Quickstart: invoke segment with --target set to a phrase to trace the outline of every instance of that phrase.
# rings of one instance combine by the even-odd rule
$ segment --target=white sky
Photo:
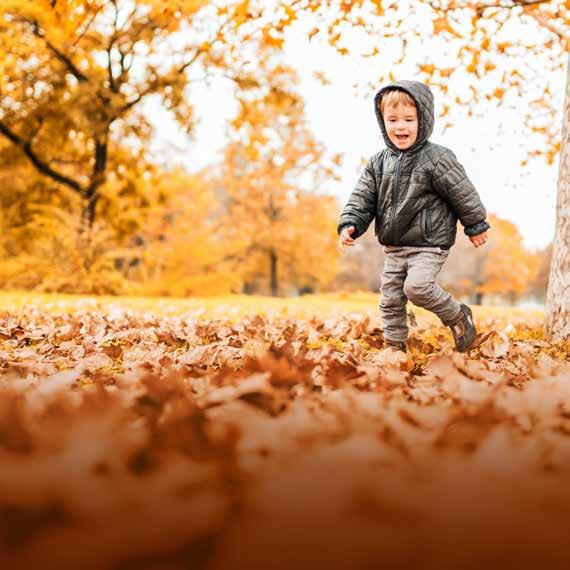
[[[436,123],[434,132],[430,140],[451,148],[465,167],[488,211],[516,223],[527,247],[543,247],[553,239],[555,218],[557,165],[547,166],[542,158],[533,159],[525,169],[520,166],[521,159],[526,158],[521,139],[525,132],[521,127],[521,111],[514,109],[489,109],[482,116],[464,117],[459,124],[443,133],[441,121]],[[353,85],[371,83],[380,74],[376,64],[368,59],[338,56],[332,49],[314,42],[309,43],[303,31],[293,29],[288,36],[285,52],[285,61],[297,69],[301,81],[299,89],[305,100],[307,120],[317,139],[325,144],[329,153],[343,153],[342,182],[332,182],[328,190],[339,198],[341,205],[345,203],[357,179],[364,160],[385,146],[376,121],[373,106],[374,91],[356,95]],[[226,80],[216,80],[209,86],[193,84],[191,97],[196,107],[198,122],[192,141],[180,132],[169,115],[156,105],[151,105],[152,120],[158,127],[153,149],[156,154],[165,154],[171,162],[182,164],[189,170],[196,170],[221,158],[219,152],[226,142],[227,122],[237,111],[231,83]],[[321,70],[332,82],[324,86],[314,78],[313,72]],[[402,65],[393,71],[399,78],[413,78],[406,66]],[[562,102],[565,78],[561,72],[559,83]]]

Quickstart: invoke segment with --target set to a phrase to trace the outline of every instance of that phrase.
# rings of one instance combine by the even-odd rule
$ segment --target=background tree
[[[248,17],[248,2],[233,2],[221,7],[205,0],[176,0],[165,2],[154,0],[5,0],[0,8],[0,132],[40,174],[77,194],[83,203],[83,216],[91,225],[95,219],[97,206],[110,170],[117,171],[124,162],[115,159],[118,147],[127,141],[133,155],[144,160],[152,128],[144,113],[144,102],[152,97],[159,98],[185,131],[190,132],[194,126],[193,109],[187,90],[193,81],[203,80],[205,75],[217,72],[234,81],[237,90],[246,90],[257,83],[254,67],[246,68],[248,48],[260,48],[259,39],[250,38],[249,43],[235,35]]]
[[[144,228],[137,233],[140,253],[127,275],[133,283],[133,291],[139,294],[165,296],[212,295],[229,293],[238,290],[242,282],[233,270],[226,254],[232,245],[224,242],[221,225],[224,221],[219,200],[216,195],[204,172],[190,174],[180,169],[168,171],[161,171],[154,185],[154,190],[159,199],[155,202]]]
[[[544,248],[538,250],[536,254],[539,260],[539,265],[536,277],[531,283],[528,290],[529,295],[531,295],[541,302],[545,302],[548,288],[548,284],[551,265],[553,244],[551,243]]]
[[[123,161],[116,170],[111,171],[102,190],[98,218],[91,227],[83,225],[81,218],[83,204],[80,196],[39,173],[9,140],[0,142],[0,205],[2,232],[0,255],[0,287],[9,288],[39,289],[45,291],[100,293],[126,293],[130,290],[125,279],[125,264],[140,256],[140,251],[130,251],[135,246],[142,228],[147,226],[157,203],[170,195],[161,196],[156,190],[163,171],[147,163],[142,170],[129,148],[117,147],[114,157],[118,162]]]
[[[470,298],[473,303],[481,304],[485,295],[498,296],[513,302],[527,292],[530,285],[536,278],[540,264],[540,260],[537,254],[524,248],[522,237],[514,224],[490,213],[488,217],[492,228],[487,245],[482,248],[474,248],[470,241],[464,236],[460,225],[458,225],[458,239],[441,273],[441,280],[445,287],[456,295]]]
[[[488,246],[481,248],[486,250],[484,264],[482,268],[483,278],[477,289],[477,293],[482,295],[491,294],[499,295],[513,302],[525,293],[529,285],[536,277],[540,263],[537,255],[525,248],[520,234],[516,226],[512,223],[491,214],[489,217],[494,231],[490,233]],[[477,253],[478,249],[473,248]]]
[[[261,89],[255,98],[240,98],[240,110],[230,126],[229,138],[232,142],[225,149],[224,161],[213,181],[223,196],[227,211],[224,231],[227,242],[232,244],[227,256],[235,261],[235,271],[242,273],[246,291],[268,290],[273,296],[291,289],[322,287],[331,281],[337,268],[335,221],[338,214],[336,199],[318,192],[323,180],[333,175],[333,164],[327,165],[323,147],[315,141],[304,120],[304,106],[301,100],[286,89],[297,81],[291,69],[277,65],[267,73],[272,74],[271,87]]]

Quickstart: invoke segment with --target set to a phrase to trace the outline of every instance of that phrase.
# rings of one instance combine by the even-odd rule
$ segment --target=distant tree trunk
[[[100,196],[100,188],[105,181],[107,164],[108,148],[108,131],[109,127],[106,127],[102,135],[101,139],[96,141],[95,146],[94,164],[90,183],[85,194],[86,200],[82,215],[83,222],[88,224],[91,229],[95,220],[96,206]]]
[[[270,263],[270,288],[272,296],[278,296],[278,286],[277,263],[277,256],[274,250],[270,249],[269,253]]]
[[[570,56],[567,69],[566,91],[564,107],[558,183],[558,189],[556,213],[556,227],[547,297],[545,334],[554,341],[570,338],[570,139]]]
[[[471,291],[471,302],[474,304],[481,305],[483,298],[483,293],[476,289],[482,284],[479,280],[480,271],[477,271],[476,276],[472,279],[471,286],[472,284]]]
[[[483,293],[475,291],[475,292],[472,293],[472,303],[479,305],[481,305],[483,300]]]

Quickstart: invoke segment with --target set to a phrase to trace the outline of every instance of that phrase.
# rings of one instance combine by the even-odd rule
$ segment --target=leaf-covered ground
[[[206,568],[298,569],[303,568],[566,568],[570,514],[570,371],[568,343],[549,344],[541,337],[542,314],[475,307],[474,313],[481,332],[479,347],[465,356],[453,351],[450,332],[421,310],[410,317],[412,350],[407,357],[384,348],[375,306],[366,300],[343,298],[353,305],[348,313],[338,300],[308,299],[271,305],[274,310],[251,314],[251,306],[211,301],[180,312],[119,301],[14,299],[0,316],[0,565],[4,568]]]

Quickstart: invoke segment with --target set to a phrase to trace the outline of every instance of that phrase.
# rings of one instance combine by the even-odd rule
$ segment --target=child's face
[[[389,106],[384,109],[383,118],[387,133],[391,142],[401,150],[409,149],[417,139],[418,129],[418,123],[417,110],[415,106],[405,105],[401,105],[394,106]]]

